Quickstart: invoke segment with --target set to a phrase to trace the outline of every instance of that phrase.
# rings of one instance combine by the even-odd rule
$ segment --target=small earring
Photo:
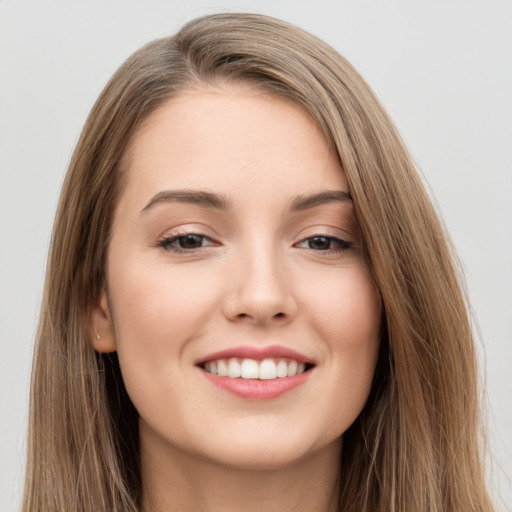
[[[97,340],[98,340],[102,339],[101,338],[99,334],[98,333],[96,334]]]

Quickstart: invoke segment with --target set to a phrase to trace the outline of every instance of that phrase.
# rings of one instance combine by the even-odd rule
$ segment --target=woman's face
[[[362,254],[361,239],[346,181],[337,158],[311,118],[299,106],[248,87],[232,86],[189,91],[163,105],[146,120],[135,135],[124,160],[128,180],[116,208],[108,260],[107,290],[93,316],[100,339],[93,342],[99,351],[117,350],[126,389],[139,413],[142,450],[162,454],[179,453],[233,467],[279,467],[341,446],[340,436],[360,414],[369,393],[379,348],[380,304]]]

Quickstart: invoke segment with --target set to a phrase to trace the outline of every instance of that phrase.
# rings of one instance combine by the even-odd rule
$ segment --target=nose
[[[231,321],[241,322],[260,326],[285,324],[293,320],[297,311],[297,307],[284,259],[276,250],[261,250],[250,254],[246,252],[238,256],[238,261],[231,266],[228,276],[228,292],[225,297],[224,306],[224,314]]]

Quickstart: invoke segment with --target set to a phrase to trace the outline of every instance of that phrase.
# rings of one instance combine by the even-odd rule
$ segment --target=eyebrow
[[[313,208],[317,206],[334,202],[352,203],[352,199],[350,194],[348,191],[335,190],[331,191],[323,191],[308,195],[299,195],[291,199],[289,206],[290,211],[295,212],[302,211]]]
[[[189,204],[226,211],[230,209],[232,203],[229,198],[221,194],[206,191],[185,189],[183,190],[168,190],[157,193],[140,212],[145,212],[158,204],[175,202]],[[352,199],[349,191],[336,190],[331,191],[323,191],[307,195],[299,195],[292,198],[289,203],[289,211],[296,212],[307,210],[325,204],[335,202],[352,203]]]
[[[141,212],[142,213],[150,209],[158,204],[174,202],[181,203],[191,204],[203,207],[223,210],[227,210],[230,208],[231,202],[228,198],[220,194],[205,191],[191,190],[186,189],[184,190],[167,190],[156,194],[148,203]]]

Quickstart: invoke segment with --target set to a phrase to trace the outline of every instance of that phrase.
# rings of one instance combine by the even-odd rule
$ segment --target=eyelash
[[[337,253],[349,250],[354,248],[353,242],[336,237],[330,235],[322,234],[317,234],[315,235],[304,239],[296,244],[294,245],[299,245],[305,242],[310,241],[316,239],[325,239],[336,246],[335,248],[329,247],[329,249],[317,251],[310,247],[306,247],[317,252],[326,253],[328,254]]]
[[[185,253],[190,254],[204,248],[203,246],[189,249],[173,246],[172,245],[180,240],[185,238],[189,236],[199,237],[204,240],[205,239],[212,243],[205,247],[220,245],[211,238],[206,235],[200,233],[192,232],[182,232],[170,237],[167,237],[159,241],[157,245],[167,251],[170,251],[178,253]]]
[[[164,238],[157,243],[157,246],[162,248],[167,251],[171,251],[177,253],[182,253],[191,254],[207,247],[219,245],[216,241],[204,234],[193,232],[182,232],[172,236]],[[327,249],[316,250],[310,247],[303,247],[313,251],[328,254],[340,253],[354,248],[353,242],[352,242],[332,236],[323,234],[315,234],[314,236],[308,237],[295,244],[294,247],[299,246],[304,243],[316,239],[325,239],[329,241],[329,245],[335,245],[335,247],[330,247]],[[207,241],[212,242],[206,246],[195,247],[189,249],[172,245],[189,236],[197,237]]]

